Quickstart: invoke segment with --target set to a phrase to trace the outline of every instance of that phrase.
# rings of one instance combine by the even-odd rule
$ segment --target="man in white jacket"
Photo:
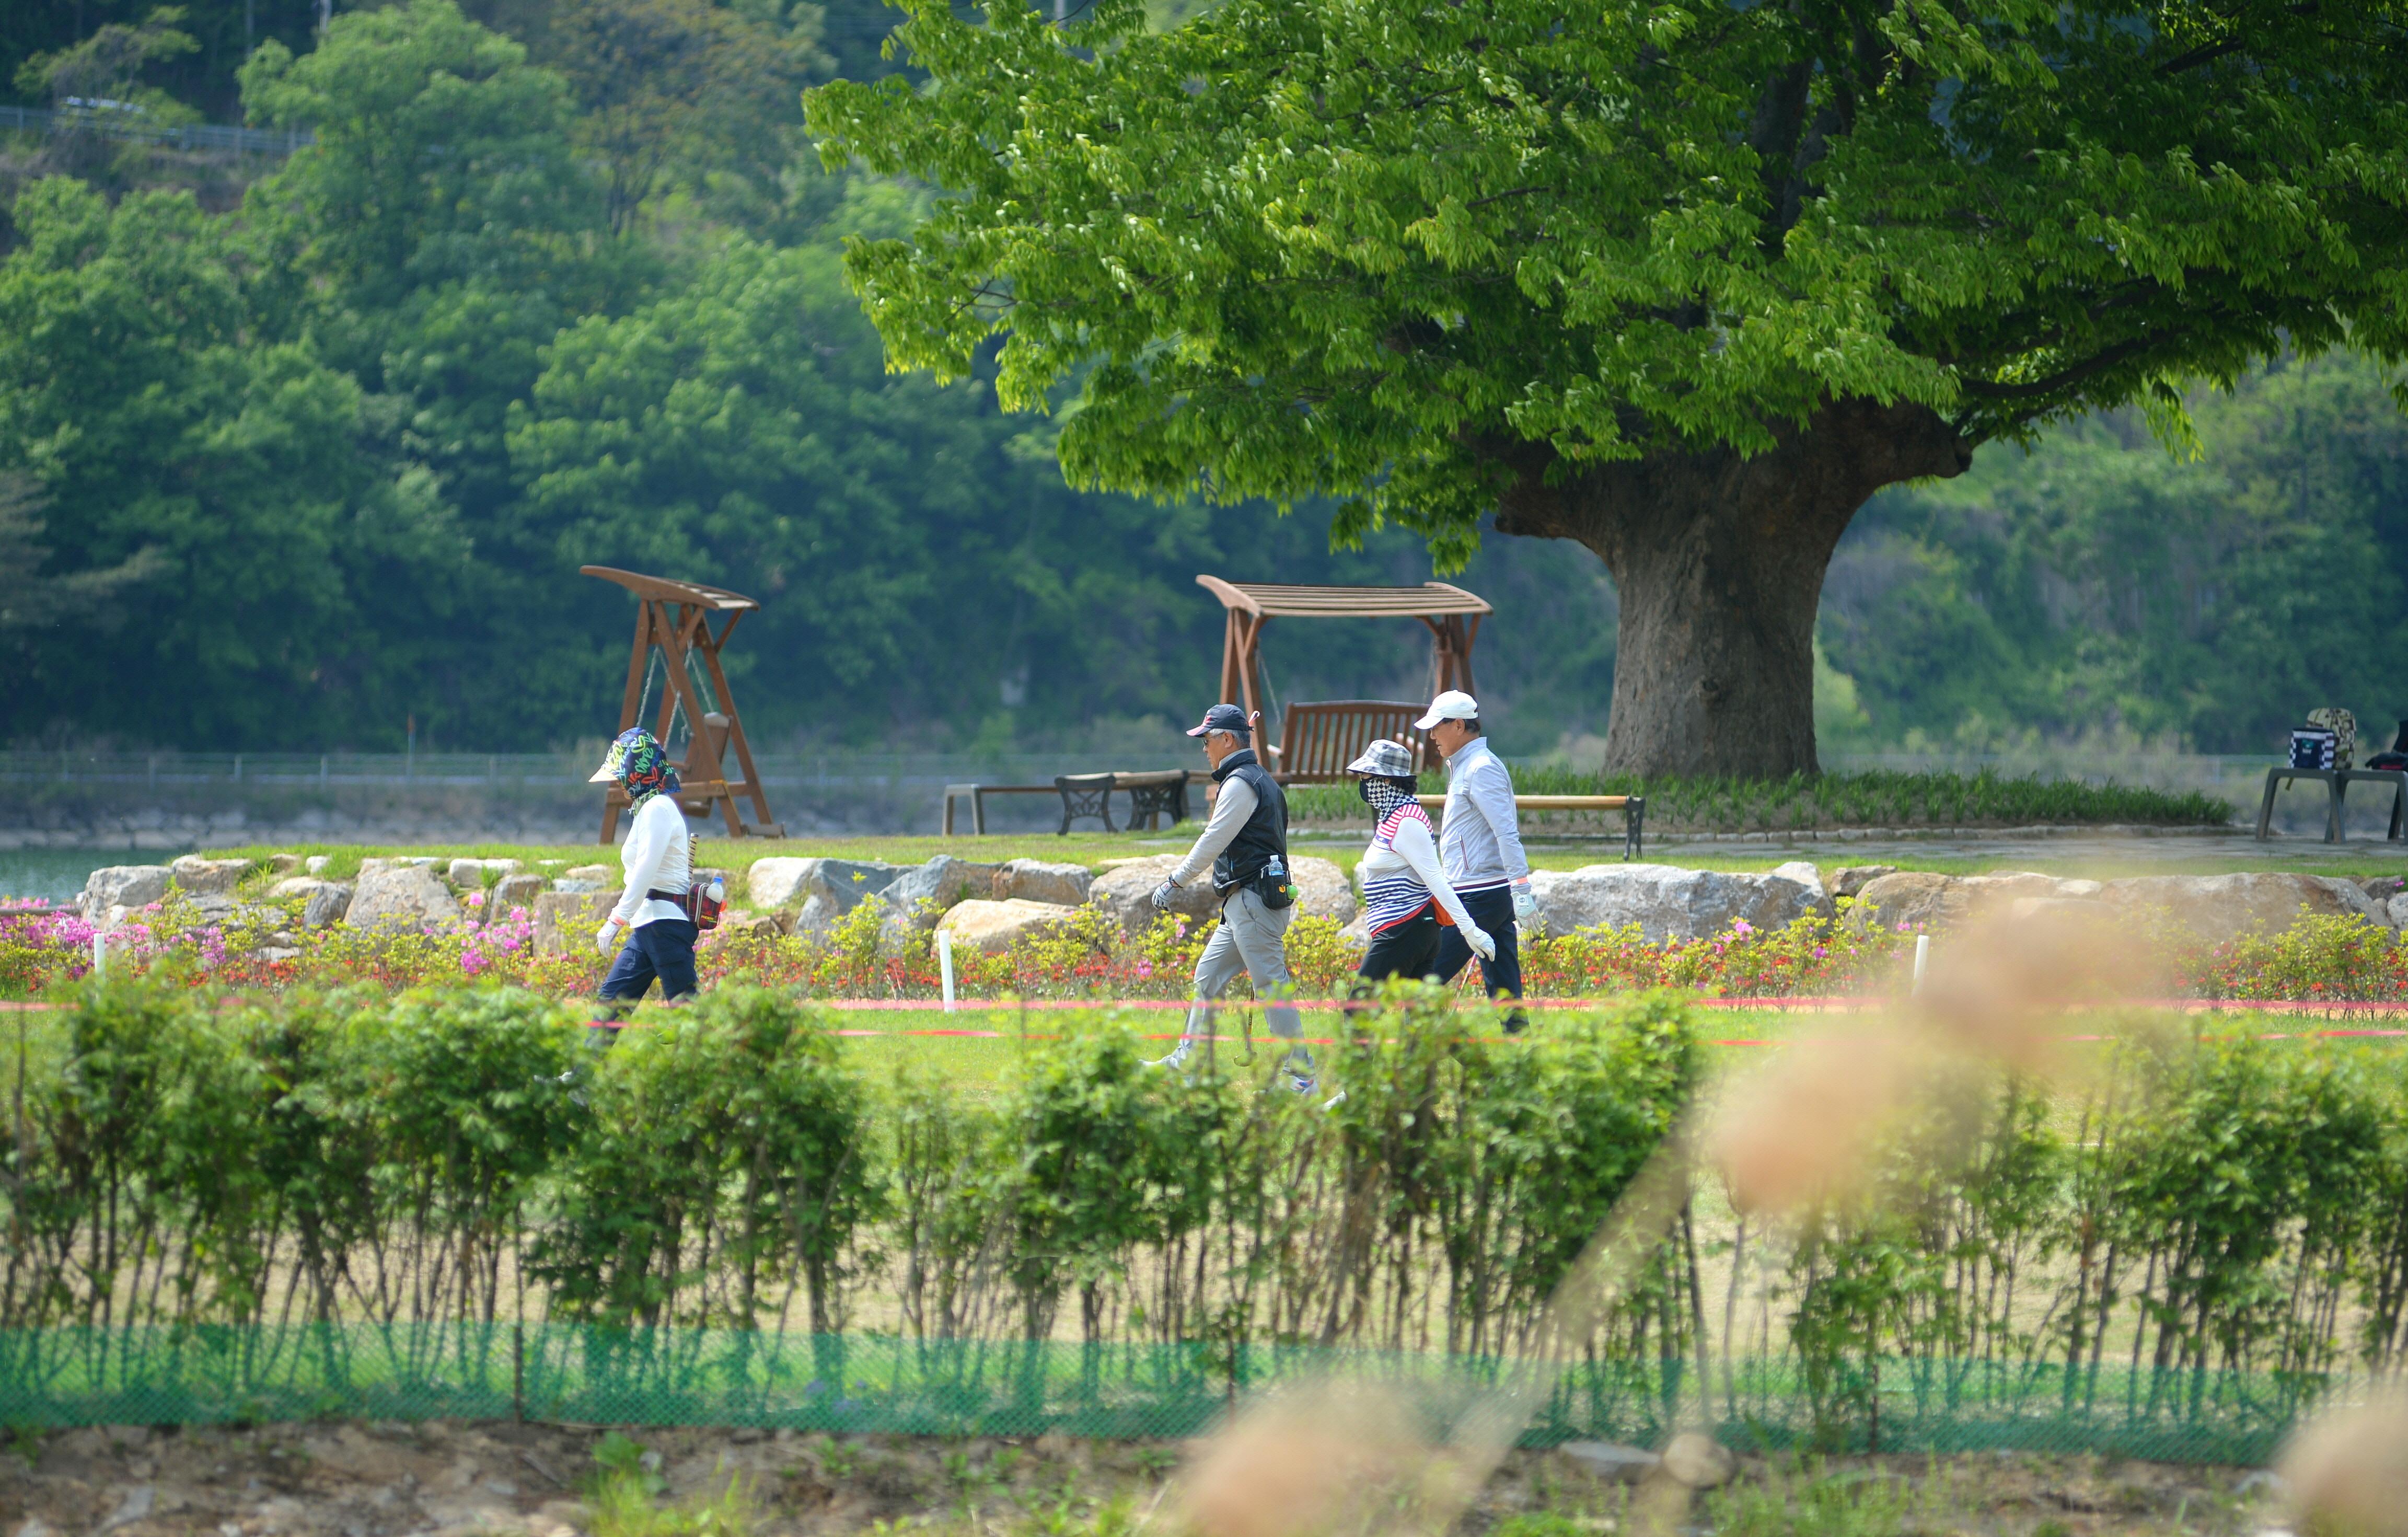
[[[1519,1000],[1523,995],[1515,924],[1535,918],[1538,907],[1531,891],[1528,861],[1518,834],[1518,814],[1510,772],[1484,740],[1477,702],[1465,692],[1440,692],[1418,725],[1448,764],[1448,786],[1439,840],[1445,875],[1474,921],[1495,941],[1495,955],[1481,958],[1488,997]],[[1472,948],[1458,930],[1441,935],[1436,970],[1442,980],[1452,980],[1472,957]],[[1504,1027],[1510,1035],[1526,1028],[1526,1013],[1517,1007],[1509,1013]]]

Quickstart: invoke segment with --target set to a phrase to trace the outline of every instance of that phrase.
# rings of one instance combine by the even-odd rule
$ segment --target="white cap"
[[[1428,711],[1416,724],[1416,729],[1426,731],[1442,720],[1475,720],[1480,715],[1476,700],[1462,691],[1449,690],[1440,693],[1434,698]]]

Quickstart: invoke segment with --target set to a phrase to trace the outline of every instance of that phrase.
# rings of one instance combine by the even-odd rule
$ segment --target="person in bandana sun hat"
[[[614,960],[599,989],[600,1014],[592,1024],[611,1041],[625,1015],[658,979],[665,998],[674,1001],[697,992],[694,950],[698,929],[681,904],[691,883],[692,840],[675,796],[681,783],[659,740],[639,726],[618,736],[590,783],[618,783],[629,796],[633,813],[621,858],[626,877],[621,897],[595,935],[596,952]]]
[[[1369,846],[1358,867],[1371,943],[1359,969],[1354,997],[1368,997],[1373,984],[1391,977],[1435,978],[1440,972],[1440,942],[1449,930],[1459,935],[1470,952],[1491,961],[1496,941],[1474,921],[1443,871],[1428,816],[1418,801],[1412,752],[1398,742],[1383,739],[1372,741],[1346,770],[1356,778],[1358,793],[1378,818]]]

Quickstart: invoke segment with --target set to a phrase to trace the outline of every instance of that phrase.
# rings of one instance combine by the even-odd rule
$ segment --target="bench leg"
[[[950,838],[953,835],[954,826],[955,797],[949,792],[944,797],[943,807],[940,825],[940,837]]]
[[[1626,862],[1631,862],[1634,858],[1643,856],[1643,831],[1644,797],[1632,797],[1626,806]]]
[[[2281,771],[2271,768],[2267,772],[2256,835],[2258,840],[2266,840],[2270,836],[2271,814],[2274,805]]]
[[[2403,813],[2403,802],[2408,802],[2408,785],[2395,784],[2395,797],[2390,817],[2387,837],[2388,840],[2399,841],[2401,836]]]
[[[2329,782],[2330,792],[2329,805],[2328,827],[2325,841],[2329,844],[2344,842],[2343,823],[2344,783],[2337,776]]]
[[[984,792],[981,790],[972,793],[973,812],[972,825],[974,835],[984,836],[987,831],[984,816],[983,798]]]

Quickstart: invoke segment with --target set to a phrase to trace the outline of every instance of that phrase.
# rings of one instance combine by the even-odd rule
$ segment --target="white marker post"
[[[1919,995],[1923,987],[1929,951],[1929,935],[1918,934],[1916,938],[1913,976],[1913,991]]]
[[[955,985],[951,932],[939,927],[935,936],[939,963],[944,1013],[951,1013],[955,1010]]]
[[[107,937],[104,933],[94,932],[92,941],[93,971],[94,975],[105,977],[107,961]]]

